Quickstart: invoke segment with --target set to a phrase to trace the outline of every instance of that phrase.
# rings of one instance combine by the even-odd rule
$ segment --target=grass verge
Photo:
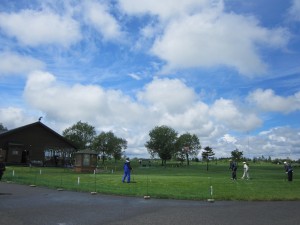
[[[60,168],[28,167],[8,167],[3,177],[3,181],[13,182],[21,184],[41,186],[47,187],[55,189],[61,188],[65,190],[69,190],[85,192],[93,192],[116,195],[137,196],[150,196],[154,198],[188,199],[191,200],[206,200],[210,198],[217,200],[244,200],[248,201],[261,200],[300,200],[300,181],[298,178],[299,167],[294,167],[294,180],[291,182],[286,181],[286,177],[282,165],[264,164],[254,164],[250,165],[250,180],[245,180],[239,179],[233,182],[230,178],[230,173],[227,163],[210,163],[208,172],[206,169],[206,164],[198,163],[194,163],[189,166],[175,167],[162,167],[158,165],[154,165],[150,167],[142,167],[133,162],[133,170],[130,184],[122,183],[121,180],[123,174],[121,162],[117,164],[111,163],[106,164],[101,173],[94,174],[82,173],[75,173],[72,169]],[[242,166],[240,165],[238,171],[238,178],[242,177]]]

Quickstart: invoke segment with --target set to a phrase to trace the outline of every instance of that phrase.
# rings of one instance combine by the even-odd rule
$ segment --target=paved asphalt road
[[[151,199],[146,200],[142,198],[132,197],[110,196],[105,195],[64,191],[51,190],[46,188],[32,187],[23,185],[11,184],[0,182],[0,225],[99,225],[103,224],[108,225],[156,225],[160,224],[167,225],[191,225],[195,224],[216,225],[236,225],[240,224],[247,225],[293,225],[300,224],[300,201],[256,202],[232,201],[218,201],[211,203],[204,201],[193,201],[173,200]]]

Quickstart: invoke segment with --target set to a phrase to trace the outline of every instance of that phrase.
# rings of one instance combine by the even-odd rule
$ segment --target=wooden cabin
[[[75,145],[65,138],[39,121],[34,123],[30,124],[0,133],[0,153],[4,158],[4,162],[8,164],[18,164],[48,166],[63,166],[68,165],[72,163],[71,158],[72,155],[77,149]]]

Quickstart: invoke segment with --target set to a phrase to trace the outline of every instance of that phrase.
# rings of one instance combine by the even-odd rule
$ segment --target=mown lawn
[[[132,183],[129,184],[120,182],[123,174],[121,162],[116,164],[112,162],[102,166],[99,174],[75,173],[72,169],[62,168],[26,167],[8,167],[3,178],[4,181],[12,182],[29,185],[45,186],[51,188],[61,188],[67,190],[90,192],[118,195],[140,196],[149,195],[153,198],[165,198],[199,200],[205,200],[211,198],[219,200],[300,200],[300,181],[299,177],[300,167],[294,166],[294,180],[291,182],[286,181],[286,176],[282,165],[278,165],[263,163],[250,164],[250,180],[243,180],[239,178],[242,176],[242,163],[240,163],[238,171],[238,180],[233,182],[230,178],[231,174],[227,163],[220,163],[210,162],[208,172],[205,163],[193,163],[189,166],[176,167],[177,164],[170,164],[166,167],[162,167],[159,163],[153,163],[151,167],[145,166],[139,166],[137,162],[132,162],[133,168],[131,179]]]

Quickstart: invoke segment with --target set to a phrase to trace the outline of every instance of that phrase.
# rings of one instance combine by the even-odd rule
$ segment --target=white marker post
[[[210,197],[207,201],[212,203],[216,200],[213,199],[213,186],[211,184],[211,179],[209,176],[210,184]]]

